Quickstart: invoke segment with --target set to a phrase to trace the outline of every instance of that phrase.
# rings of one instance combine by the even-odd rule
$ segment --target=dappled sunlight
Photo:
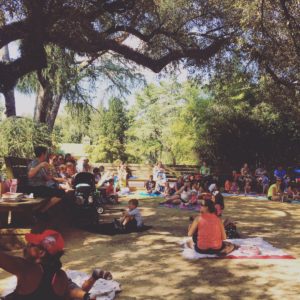
[[[92,236],[94,237],[89,237],[84,240],[83,245],[84,246],[88,246],[95,243],[102,242],[107,242],[108,238],[106,237],[96,236]]]
[[[146,224],[154,227],[146,232],[109,236],[91,233],[72,228],[64,228],[63,233],[66,240],[66,254],[63,258],[65,268],[81,270],[89,273],[95,267],[101,267],[112,272],[115,279],[121,283],[123,290],[117,299],[153,299],[157,300],[174,299],[265,299],[269,300],[278,299],[298,299],[300,280],[300,260],[231,260],[203,259],[195,261],[186,260],[181,255],[182,250],[179,243],[186,234],[190,216],[198,213],[158,207],[158,199],[140,201]],[[225,199],[226,207],[224,217],[230,217],[237,221],[238,228],[244,236],[262,237],[276,247],[283,249],[296,257],[300,257],[300,205],[253,200]],[[0,272],[0,288],[4,288],[6,273]]]

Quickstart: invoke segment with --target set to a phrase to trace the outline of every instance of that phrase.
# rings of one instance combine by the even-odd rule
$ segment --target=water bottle
[[[16,179],[12,179],[11,182],[10,189],[10,193],[15,193],[17,192],[17,188],[18,180]]]

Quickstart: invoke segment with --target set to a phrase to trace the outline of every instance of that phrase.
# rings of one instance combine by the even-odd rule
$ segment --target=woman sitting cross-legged
[[[192,187],[191,189],[191,184],[189,181],[185,181],[184,186],[183,186],[176,192],[172,195],[170,196],[166,196],[165,199],[167,201],[159,203],[162,204],[173,204],[178,205],[182,203],[188,203],[190,198],[191,198],[192,192],[191,193]]]
[[[216,216],[215,211],[215,205],[212,200],[205,199],[207,200],[201,200],[200,216],[196,217],[193,222],[190,226],[188,232],[188,236],[193,237],[189,244],[189,248],[194,248],[198,253],[205,254],[227,255],[236,249],[238,247],[233,244],[229,242],[225,242],[226,238],[226,233],[222,221]]]

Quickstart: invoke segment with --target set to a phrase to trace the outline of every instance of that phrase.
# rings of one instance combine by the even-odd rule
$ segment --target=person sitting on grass
[[[208,167],[206,162],[204,161],[203,160],[202,166],[200,168],[200,173],[202,176],[203,177],[207,177],[211,175],[211,172],[209,167]]]
[[[115,192],[114,179],[112,178],[108,180],[108,183],[104,186],[106,187],[105,192],[106,197],[108,197],[113,200],[111,201],[116,204],[118,203],[118,194]]]
[[[47,156],[48,152],[46,147],[39,146],[34,149],[36,158],[29,164],[28,169],[28,192],[33,193],[35,197],[41,197],[48,198],[47,203],[40,209],[39,213],[39,217],[43,217],[47,215],[46,212],[52,207],[58,204],[62,199],[65,195],[64,191],[58,188],[48,187],[47,182],[51,179],[48,174],[48,170],[51,168],[47,161]]]
[[[100,168],[97,168],[97,167],[93,169],[93,173],[95,180],[95,181],[96,186],[101,179],[101,177]]]
[[[232,183],[228,178],[225,182],[224,186],[224,190],[226,193],[230,193],[232,185]]]
[[[87,300],[96,299],[96,296],[90,295],[89,292],[97,280],[101,278],[108,279],[112,279],[112,275],[108,272],[103,271],[99,269],[94,270],[91,277],[83,283],[82,287],[78,287],[72,280],[68,278],[66,274],[62,269],[61,257],[64,253],[64,240],[59,232],[52,230],[46,230],[40,234],[34,234],[30,233],[25,235],[27,244],[23,250],[23,258],[14,256],[0,252],[0,267],[17,277],[17,285],[15,291],[3,298],[6,300],[63,300],[78,299]]]
[[[249,175],[250,175],[250,171],[249,167],[247,163],[244,163],[243,167],[242,167],[240,172],[242,177]]]
[[[160,203],[161,204],[171,204],[178,205],[182,203],[188,203],[192,194],[191,191],[191,183],[187,180],[186,182],[185,180],[184,186],[183,186],[175,193],[171,196],[169,196],[165,197],[165,201]]]
[[[162,196],[167,197],[167,196],[171,196],[176,192],[174,187],[171,187],[171,186],[169,182],[166,182],[165,185],[164,191],[162,195]]]
[[[299,194],[299,192],[295,186],[294,188],[291,184],[285,189],[284,193],[286,196],[288,200],[298,200],[300,199]]]
[[[246,195],[250,193],[252,188],[252,180],[251,175],[246,175],[244,178],[244,194]]]
[[[215,211],[217,216],[220,217],[221,217],[224,209],[225,208],[223,195],[220,193],[221,192],[217,190],[212,193],[212,201],[214,202],[215,206]]]
[[[155,189],[156,183],[153,179],[153,175],[150,175],[149,180],[145,182],[144,187],[145,187],[148,194],[151,194],[155,192]]]
[[[268,193],[268,200],[277,201],[282,201],[283,196],[282,187],[281,189],[282,184],[282,180],[279,178],[277,178],[276,183],[272,184],[269,188]]]
[[[122,216],[120,220],[116,219],[114,221],[115,228],[120,230],[123,231],[139,231],[143,226],[143,219],[140,211],[138,208],[139,203],[137,199],[130,199],[128,203],[128,210],[123,213],[123,218]]]
[[[223,212],[225,206],[224,205],[224,200],[223,196],[219,190],[216,184],[214,183],[209,186],[209,190],[211,194],[211,199],[213,202],[215,206],[215,211],[217,216],[220,217],[222,216],[222,212]],[[209,199],[208,197],[204,199]]]
[[[184,180],[182,176],[179,176],[177,179],[177,180],[174,186],[175,190],[175,192],[179,191],[182,186],[184,186]]]
[[[199,194],[200,194],[199,191],[200,188],[198,183],[193,183],[192,185],[191,192],[191,196],[190,196],[188,204],[193,205],[194,205],[198,204]]]
[[[193,238],[188,244],[189,247],[193,249],[197,252],[203,254],[215,254],[220,256],[229,254],[236,249],[235,245],[229,242],[225,242],[226,236],[225,230],[222,221],[216,216],[215,211],[215,205],[212,200],[207,199],[205,200],[201,200],[200,216],[196,217],[193,221],[188,230],[188,236]]]
[[[234,194],[238,194],[239,192],[239,185],[237,181],[233,181],[231,186],[230,193]]]
[[[160,173],[157,176],[156,186],[155,187],[155,191],[154,193],[158,195],[164,193],[165,189],[166,180],[163,177]]]
[[[282,165],[280,165],[276,168],[278,169],[275,169],[274,174],[274,176],[277,180],[277,178],[282,180],[283,181],[287,176],[287,174],[286,170],[284,170]]]
[[[264,194],[266,194],[268,192],[269,186],[270,181],[267,175],[268,174],[264,174],[261,178],[262,192]]]

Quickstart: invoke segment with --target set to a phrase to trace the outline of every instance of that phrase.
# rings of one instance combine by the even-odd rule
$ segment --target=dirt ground
[[[277,299],[300,299],[300,223],[300,205],[245,199],[227,199],[224,217],[229,216],[238,221],[238,228],[245,235],[251,237],[262,237],[273,245],[282,249],[295,256],[297,260],[228,260],[204,259],[196,261],[189,261],[182,258],[181,249],[178,243],[184,236],[189,222],[188,217],[193,213],[174,209],[158,207],[159,199],[144,199],[140,200],[142,210],[146,224],[154,227],[146,232],[112,236],[99,235],[72,228],[64,228],[63,233],[66,240],[66,254],[63,259],[64,267],[88,272],[95,266],[99,266],[112,272],[115,279],[121,283],[123,290],[116,299],[141,299],[145,300],[152,299],[160,300],[173,299],[262,299],[266,300]],[[0,292],[5,285],[7,273],[0,271]]]

